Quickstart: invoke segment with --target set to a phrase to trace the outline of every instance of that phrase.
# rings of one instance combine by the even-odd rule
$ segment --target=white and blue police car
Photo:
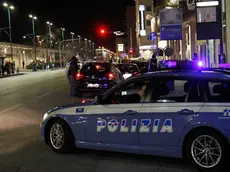
[[[123,81],[106,92],[102,95],[90,100],[83,101],[82,103],[62,106],[53,108],[44,115],[41,125],[42,140],[56,152],[61,153],[66,153],[71,151],[74,147],[82,148],[122,152],[180,158],[186,158],[196,166],[199,170],[211,172],[216,172],[221,170],[225,163],[229,161],[230,123],[230,74],[225,71],[211,69],[209,70],[194,70],[190,71],[174,70],[149,73],[133,77]]]

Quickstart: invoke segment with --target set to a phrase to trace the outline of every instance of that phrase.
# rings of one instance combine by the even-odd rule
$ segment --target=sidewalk
[[[0,75],[0,79],[3,78],[16,76],[25,75],[31,73],[46,72],[57,70],[61,69],[65,69],[63,68],[57,68],[53,69],[43,70],[34,71],[31,69],[19,69],[19,73],[11,74]]]

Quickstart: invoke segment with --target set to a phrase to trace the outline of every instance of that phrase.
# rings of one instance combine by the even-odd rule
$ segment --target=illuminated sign
[[[140,5],[139,8],[139,17],[140,21],[139,19],[140,23],[140,35],[142,36],[146,36],[145,21],[145,6],[144,5]]]
[[[118,52],[124,52],[124,44],[118,44]]]

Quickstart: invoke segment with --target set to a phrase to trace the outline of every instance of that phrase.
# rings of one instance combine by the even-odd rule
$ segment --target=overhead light
[[[204,2],[197,2],[196,5],[198,7],[204,7],[217,6],[219,5],[219,1],[208,1]]]

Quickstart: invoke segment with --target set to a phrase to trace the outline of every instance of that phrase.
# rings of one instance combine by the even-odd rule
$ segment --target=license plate
[[[99,84],[89,84],[88,83],[87,88],[99,88],[100,87]]]

